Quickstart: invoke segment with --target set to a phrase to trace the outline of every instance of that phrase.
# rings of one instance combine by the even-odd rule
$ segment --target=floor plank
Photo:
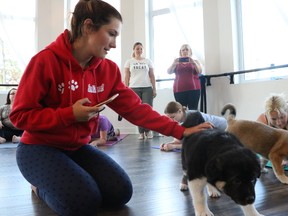
[[[182,175],[180,153],[174,152],[162,152],[158,149],[151,148],[154,146],[158,146],[162,143],[173,138],[163,137],[154,137],[153,139],[143,141],[137,140],[137,135],[130,135],[114,146],[99,147],[120,164],[128,173],[133,183],[134,191],[133,196],[129,203],[124,207],[118,210],[107,210],[99,212],[99,216],[165,216],[194,216],[194,213],[189,192],[179,192],[179,183]],[[56,216],[56,214],[51,210],[31,192],[30,186],[22,176],[17,167],[15,157],[16,145],[10,144],[0,145],[0,216]],[[287,200],[288,186],[280,183],[275,177],[271,169],[268,174],[263,174],[257,182],[256,187],[257,198],[255,204],[258,211],[265,215],[274,216],[282,216],[287,215],[288,209]],[[221,199],[209,199],[208,203],[215,216],[242,216],[243,214],[240,208],[226,195],[222,195]]]

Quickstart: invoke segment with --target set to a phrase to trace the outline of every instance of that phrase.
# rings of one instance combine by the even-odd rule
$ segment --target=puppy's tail
[[[229,113],[227,117],[227,120],[234,119],[236,118],[236,109],[234,105],[232,104],[226,104],[222,109],[221,114],[223,117],[226,113],[228,109],[229,111]]]

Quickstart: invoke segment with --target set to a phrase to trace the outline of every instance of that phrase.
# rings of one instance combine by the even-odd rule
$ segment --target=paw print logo
[[[79,86],[78,87],[78,82],[74,80],[72,80],[68,82],[68,88],[72,90],[73,91],[75,91]]]
[[[60,83],[62,84],[58,84],[58,90],[62,95],[64,92],[64,83]]]

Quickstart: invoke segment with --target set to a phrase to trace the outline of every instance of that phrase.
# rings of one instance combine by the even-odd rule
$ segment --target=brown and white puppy
[[[236,110],[235,106],[231,104],[226,104],[223,108],[221,112],[222,115],[226,115],[225,114],[228,109],[229,111],[227,118],[228,125],[226,131],[227,131],[235,135],[240,141],[243,145],[262,156],[261,163],[261,168],[265,171],[265,166],[269,159],[270,160],[275,174],[279,181],[285,184],[288,184],[288,178],[285,174],[284,169],[282,165],[282,160],[288,157],[288,131],[281,129],[274,128],[259,122],[246,120],[236,120]]]
[[[243,211],[246,216],[261,216],[255,208],[253,204],[255,200],[255,184],[257,179],[260,175],[260,167],[259,160],[255,153],[244,147],[234,135],[215,129],[208,129],[191,135],[183,139],[182,154],[182,161],[183,171],[186,171],[188,180],[188,186],[192,198],[196,216],[213,216],[213,215],[208,206],[205,190],[205,186],[209,186],[216,194],[220,196],[220,191],[222,191],[229,196],[236,203],[240,205]]]

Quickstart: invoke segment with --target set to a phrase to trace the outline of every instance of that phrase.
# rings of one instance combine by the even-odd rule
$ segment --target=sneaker
[[[146,137],[149,139],[152,139],[153,138],[153,134],[152,131],[148,131],[150,132],[146,133]]]
[[[141,133],[138,138],[139,140],[143,140],[144,139],[144,135],[145,134]]]

